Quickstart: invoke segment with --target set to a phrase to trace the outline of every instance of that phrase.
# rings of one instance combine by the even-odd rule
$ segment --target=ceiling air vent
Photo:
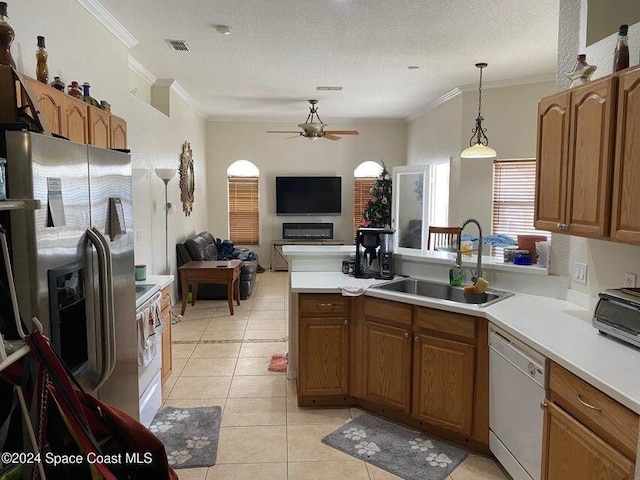
[[[173,50],[178,51],[185,52],[190,50],[188,44],[183,40],[173,40],[167,39],[165,40],[171,48]]]

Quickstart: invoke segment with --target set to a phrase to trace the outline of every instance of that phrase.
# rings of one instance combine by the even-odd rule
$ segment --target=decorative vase
[[[82,100],[83,98],[83,93],[81,90],[77,81],[72,81],[70,85],[67,88],[67,93],[71,96]]]
[[[88,104],[96,107],[100,108],[100,104],[94,98],[90,96],[90,85],[87,81],[82,84],[83,96],[83,101]]]
[[[575,64],[573,71],[566,74],[566,75],[572,82],[569,88],[572,88],[589,82],[591,77],[597,68],[597,67],[593,65],[589,65],[586,61],[586,54],[581,54],[577,56],[576,66]]]
[[[12,27],[7,22],[7,2],[0,2],[0,65],[7,65],[16,68],[16,64],[11,54],[10,47],[15,37],[15,33]]]
[[[55,76],[53,82],[48,85],[52,87],[63,92],[64,92],[65,88],[65,84],[61,79],[59,76]]]
[[[42,83],[47,84],[48,82],[49,74],[47,62],[48,56],[45,45],[45,36],[38,36],[37,39],[38,50],[36,52],[36,57],[37,61],[36,68],[36,79]]]

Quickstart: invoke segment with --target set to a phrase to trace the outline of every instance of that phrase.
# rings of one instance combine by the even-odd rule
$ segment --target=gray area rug
[[[322,439],[323,443],[350,455],[381,468],[406,480],[441,480],[446,478],[469,454],[465,451],[423,434],[370,415],[361,415]]]
[[[149,428],[162,442],[165,447],[169,463],[175,469],[185,468],[206,467],[214,465],[216,461],[221,418],[221,406],[207,407],[179,408],[166,407],[158,412]]]

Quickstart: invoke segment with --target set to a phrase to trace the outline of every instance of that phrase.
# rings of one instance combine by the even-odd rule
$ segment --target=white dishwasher
[[[541,406],[545,399],[545,383],[546,361],[545,357],[518,341],[511,336],[491,326],[489,335],[490,357],[490,450],[514,480],[540,480],[541,472],[543,413]]]

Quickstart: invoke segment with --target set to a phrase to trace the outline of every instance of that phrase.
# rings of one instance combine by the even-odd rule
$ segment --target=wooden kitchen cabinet
[[[589,237],[602,238],[609,235],[612,172],[615,132],[615,116],[617,77],[613,75],[540,100],[538,108],[537,167],[535,213],[535,227],[540,229]]]
[[[545,408],[542,480],[565,480],[569,479],[584,480],[600,480],[604,478],[611,480],[633,480],[635,465],[629,460],[557,406],[552,402],[548,402]]]
[[[640,208],[640,190],[638,186],[640,182],[640,144],[638,140],[640,136],[640,66],[626,71],[619,76],[616,144],[615,151],[611,230],[611,237],[616,240],[628,243],[640,244],[640,217],[637,213]]]
[[[299,405],[312,403],[324,398],[345,397],[349,393],[349,299],[337,294],[299,294],[299,325],[298,378],[297,388]]]
[[[111,114],[109,117],[110,123],[110,148],[117,149],[127,149],[127,125],[125,120],[121,118]]]
[[[638,438],[638,415],[558,365],[552,362],[549,377],[549,399],[545,404],[543,440],[542,480],[574,479],[587,480],[613,479],[618,480],[633,479]]]
[[[410,413],[411,359],[411,332],[407,329],[383,324],[373,321],[365,320],[364,365],[364,376],[365,400],[374,402],[383,406],[406,413]]]
[[[412,309],[410,305],[373,298],[365,298],[364,309],[363,369],[364,389],[364,399],[394,410],[410,414],[411,398],[412,346]]]
[[[66,99],[63,93],[36,80],[26,77],[28,87],[35,98],[33,99],[39,109],[41,116],[47,124],[51,132],[65,137],[67,136],[66,125]]]
[[[473,345],[427,335],[415,335],[414,341],[413,380],[413,399],[412,416],[418,420],[468,436],[472,434],[474,371],[475,362],[474,358],[475,350]]]
[[[111,148],[110,134],[110,123],[109,114],[103,110],[93,106],[88,106],[88,122],[89,128],[88,132],[89,142],[91,145],[102,148]]]
[[[162,384],[163,386],[172,373],[172,326],[171,322],[172,318],[171,305],[171,284],[162,289],[161,310],[165,325],[165,331],[162,335],[162,357],[161,372]]]
[[[63,136],[74,142],[93,145],[102,148],[112,148],[127,149],[127,126],[125,120],[93,106],[29,77],[22,75],[25,85],[33,99],[43,121],[49,129],[51,133]],[[19,105],[25,105],[25,98],[15,99]]]
[[[64,121],[68,139],[74,142],[84,144],[89,144],[89,129],[88,106],[86,103],[81,100],[76,99],[68,95],[65,99],[65,104]]]
[[[474,406],[476,319],[472,317],[439,310],[419,307],[416,312],[414,345],[412,401],[412,416],[420,421],[468,436],[472,434]]]

